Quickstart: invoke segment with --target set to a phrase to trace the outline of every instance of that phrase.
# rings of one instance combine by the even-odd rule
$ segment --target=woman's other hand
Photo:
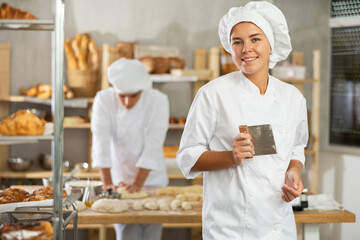
[[[285,183],[282,188],[283,194],[282,193],[282,198],[284,201],[289,202],[293,200],[301,195],[304,188],[303,185],[301,177],[301,168],[302,167],[298,166],[296,167],[289,167],[285,174]],[[291,160],[291,162],[295,161],[298,162],[298,161],[295,160]],[[303,165],[299,162],[301,164],[301,166]]]
[[[232,153],[233,157],[233,160],[236,165],[242,165],[244,159],[249,158],[253,158],[254,154],[255,154],[254,147],[251,136],[247,133],[240,133],[234,138],[233,143],[233,149]]]

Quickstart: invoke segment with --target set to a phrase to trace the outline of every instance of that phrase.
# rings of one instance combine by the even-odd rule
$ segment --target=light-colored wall
[[[118,0],[78,0],[74,1],[66,0],[66,37],[72,38],[77,32],[89,32],[99,46],[106,42],[113,45],[118,41],[137,41],[141,44],[149,44],[178,47],[185,58],[187,67],[191,68],[193,64],[193,52],[195,48],[207,48],[220,45],[217,33],[218,21],[227,11],[230,7],[242,5],[248,1],[230,0],[223,1],[215,0],[134,0],[130,1]],[[308,78],[312,73],[312,51],[320,48],[322,54],[321,73],[321,122],[327,118],[327,103],[329,84],[329,30],[328,23],[330,8],[330,0],[274,0],[273,2],[283,11],[287,20],[294,50],[304,51]],[[11,94],[16,95],[21,84],[27,86],[41,82],[50,83],[50,42],[51,34],[47,32],[26,32],[0,31],[0,42],[10,42],[12,47],[11,72]],[[360,180],[360,156],[348,155],[330,152],[323,150],[320,155],[319,176],[319,192],[329,193],[348,210],[360,214],[360,208],[358,202],[360,198],[358,184]],[[156,84],[158,88],[170,94],[171,114],[177,117],[186,116],[191,100],[189,100],[191,85],[187,84]],[[75,161],[87,161],[87,133],[82,130],[65,130],[65,158]],[[321,239],[338,240],[355,239],[360,236],[360,222],[355,223],[337,224],[327,224],[321,225]],[[51,17],[51,1],[35,0],[27,1],[13,0],[7,2],[30,12],[42,19],[47,19]],[[39,150],[49,149],[46,145],[41,147],[12,147],[11,154],[25,153],[35,156]],[[308,105],[311,106],[310,85],[305,95],[308,100]],[[327,128],[322,123],[321,130],[322,142]],[[75,110],[68,109],[69,114],[74,114]],[[16,109],[18,105],[12,104],[12,110]],[[179,133],[169,132],[171,136]]]

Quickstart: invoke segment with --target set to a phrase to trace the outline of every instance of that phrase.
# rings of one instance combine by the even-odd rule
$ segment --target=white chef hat
[[[269,68],[273,68],[276,64],[278,62],[287,58],[292,49],[290,37],[288,32],[288,28],[286,20],[281,10],[269,2],[263,1],[256,2],[248,2],[244,7],[234,7],[230,9],[228,13],[224,15],[220,21],[218,31],[221,43],[227,52],[231,53],[230,42],[230,36],[232,28],[237,24],[241,22],[251,22],[258,26],[264,32],[270,43],[272,51],[270,57]]]
[[[124,93],[122,94],[132,93],[139,92],[137,91],[148,89],[152,87],[152,82],[142,63],[139,60],[122,58],[112,63],[108,70],[108,77],[109,81],[118,93]]]

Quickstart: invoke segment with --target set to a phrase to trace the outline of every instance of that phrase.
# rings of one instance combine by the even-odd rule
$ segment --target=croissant
[[[6,3],[2,3],[0,7],[0,19],[37,19],[36,17],[29,13],[25,11],[23,11],[17,8],[15,8],[11,6]]]

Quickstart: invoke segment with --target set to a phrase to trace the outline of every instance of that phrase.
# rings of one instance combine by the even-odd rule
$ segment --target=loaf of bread
[[[161,57],[155,57],[154,59],[155,63],[155,67],[153,73],[156,74],[160,74],[167,73],[169,70],[169,60],[167,58]]]
[[[35,115],[25,110],[18,110],[17,112],[2,120],[0,124],[0,134],[4,136],[30,135],[43,135],[45,128],[45,121],[41,119],[40,119]]]
[[[170,70],[173,69],[183,69],[185,66],[185,62],[182,58],[176,57],[170,57],[169,60],[169,66]]]
[[[141,58],[140,57],[139,61],[142,62],[146,70],[149,74],[154,72],[155,66],[155,61],[152,57],[148,56],[146,56]]]
[[[17,8],[15,8],[6,3],[2,3],[0,7],[0,19],[28,19],[30,20],[37,19],[36,17],[29,13],[25,11],[23,11]]]
[[[117,57],[119,58],[123,58],[132,59],[134,58],[134,47],[139,43],[135,42],[128,42],[120,41],[116,44],[115,48],[118,55]]]

